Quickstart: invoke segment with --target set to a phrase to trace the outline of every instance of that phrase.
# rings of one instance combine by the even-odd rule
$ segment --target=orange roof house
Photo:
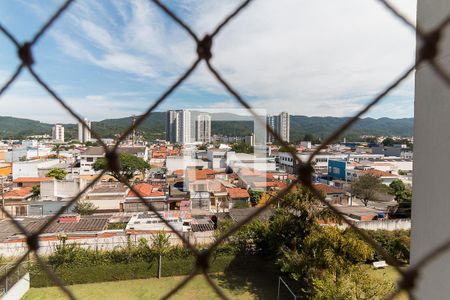
[[[247,200],[250,196],[247,190],[242,188],[227,188],[227,190],[229,198],[234,199],[238,199],[247,198]]]
[[[374,176],[382,178],[383,177],[397,177],[397,176],[388,172],[383,171],[375,169],[371,169],[369,170],[365,170],[361,171],[361,174],[370,174]]]
[[[4,196],[5,200],[25,200],[29,198],[33,195],[32,189],[31,185],[30,187],[26,187],[16,188],[4,193],[3,198]]]
[[[19,187],[30,187],[36,185],[40,185],[41,181],[42,182],[52,181],[56,179],[52,177],[20,177],[13,180],[13,182],[14,186]]]
[[[145,199],[145,198],[156,197],[161,197],[165,195],[160,189],[162,187],[153,185],[146,183],[138,183],[140,184],[136,184],[132,187]],[[131,189],[128,193],[127,198],[138,198],[138,196]]]
[[[317,183],[313,185],[316,189],[328,195],[329,194],[345,194],[345,190],[338,188],[336,188],[336,187],[321,183]]]
[[[19,177],[12,182],[17,183],[37,183],[45,181],[52,181],[55,179],[52,177]]]

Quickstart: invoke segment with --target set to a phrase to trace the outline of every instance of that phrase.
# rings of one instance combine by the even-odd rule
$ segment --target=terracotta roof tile
[[[52,181],[55,179],[52,177],[19,177],[12,181],[15,183],[38,183],[44,181]]]
[[[377,177],[396,177],[395,175],[388,172],[383,171],[374,169],[370,169],[372,170],[364,170],[360,172],[363,174],[370,174]]]
[[[159,186],[155,186],[147,183],[138,183],[140,184],[136,184],[132,187],[143,197],[155,197],[162,196],[166,195],[162,191],[158,190],[156,190],[160,188]],[[130,190],[127,196],[128,197],[137,197],[137,196],[134,192]]]
[[[21,187],[23,188],[14,189],[3,194],[5,199],[24,198],[31,196],[32,192],[32,187]]]
[[[323,192],[327,194],[345,194],[345,190],[337,188],[336,187],[321,183],[313,184],[315,185],[313,186],[318,190]]]
[[[229,197],[233,199],[234,198],[249,198],[250,196],[247,190],[246,189],[238,188],[228,188],[227,191],[229,195]]]

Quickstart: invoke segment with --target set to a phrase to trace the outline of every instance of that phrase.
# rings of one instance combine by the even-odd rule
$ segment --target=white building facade
[[[87,126],[80,122],[78,125],[78,139],[81,143],[85,143],[89,141],[91,141],[91,131],[90,133],[91,126],[91,122],[87,119],[85,117],[84,122],[85,122]]]
[[[278,115],[271,115],[267,116],[266,121],[268,126],[273,129],[274,132],[278,134],[283,141],[288,142],[290,141],[290,117],[288,113],[287,112],[283,112]],[[274,136],[268,131],[267,132],[267,142],[270,143],[276,142],[276,140]]]
[[[55,124],[52,129],[52,138],[54,141],[63,142],[65,141],[64,126],[61,124]]]
[[[187,110],[168,110],[166,118],[166,140],[172,142],[170,143],[186,144],[191,142],[191,112]]]
[[[211,141],[211,117],[209,114],[201,113],[201,114],[197,116],[196,125],[196,141],[207,144],[205,143],[210,143]]]

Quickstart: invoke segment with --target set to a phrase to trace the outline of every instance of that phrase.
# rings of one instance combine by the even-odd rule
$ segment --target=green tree
[[[40,194],[40,185],[35,185],[33,186],[32,187],[32,198],[35,199],[39,198]]]
[[[394,145],[395,143],[396,145],[396,141],[393,139],[389,137],[387,138],[385,138],[382,142],[382,143],[384,146],[388,146],[390,147]]]
[[[85,141],[85,146],[88,147],[90,147],[99,146],[97,142],[87,141],[86,143]]]
[[[328,276],[320,278],[315,278],[312,280],[313,294],[311,298],[323,300],[349,299],[360,300],[364,299],[367,300],[378,300],[385,299],[395,288],[394,283],[387,278],[379,276],[373,276],[365,266],[359,265],[355,265],[348,273],[342,274],[339,285],[336,285],[332,277]]]
[[[152,250],[154,250],[158,256],[158,278],[161,278],[162,257],[170,248],[170,235],[167,234],[163,231],[161,231],[156,234],[152,236]]]
[[[373,252],[372,248],[360,239],[357,235],[350,231],[342,232],[338,227],[318,227],[312,231],[305,237],[300,246],[295,249],[282,248],[282,256],[278,261],[282,271],[288,273],[293,279],[302,281],[308,292],[314,294],[314,281],[332,280],[334,285],[339,289],[342,285],[342,277],[349,273],[355,264],[359,264],[373,257]]]
[[[128,179],[132,179],[136,172],[138,171],[144,174],[146,170],[150,168],[150,165],[143,159],[127,153],[119,153],[119,161],[120,167],[118,171],[111,173],[111,175],[118,179],[124,177]],[[99,158],[94,162],[93,167],[95,171],[106,169],[107,167],[107,162],[106,158]]]
[[[66,177],[67,173],[67,171],[63,169],[59,168],[53,168],[47,173],[47,177],[53,177],[57,179],[58,180],[62,180]]]
[[[205,144],[201,144],[203,145],[200,145],[196,148],[199,150],[207,150],[207,145]]]
[[[410,231],[404,230],[389,231],[385,230],[378,230],[374,231],[367,231],[368,234],[385,250],[393,257],[405,263],[409,263],[410,251]],[[383,260],[382,256],[376,253],[375,256],[375,260]]]
[[[411,202],[412,198],[412,193],[410,189],[408,189],[402,181],[398,179],[397,179],[392,182],[389,186],[391,190],[391,194],[395,196],[395,200],[400,203],[405,202]]]
[[[352,195],[354,195],[362,201],[365,206],[367,206],[369,201],[376,201],[380,199],[380,194],[386,190],[381,181],[381,179],[371,174],[364,174],[366,175],[359,176],[356,180],[352,182],[350,189]]]
[[[56,152],[57,158],[60,159],[60,152],[68,149],[67,147],[61,144],[54,144],[52,150],[52,151]]]
[[[85,201],[78,201],[75,206],[74,208],[74,212],[79,214],[82,215],[91,215],[95,213],[98,208],[93,203]]]
[[[392,189],[393,193],[394,194],[401,191],[405,190],[406,188],[405,184],[401,180],[397,179],[393,181],[392,181],[389,186]]]
[[[316,195],[312,193],[308,188],[299,185],[296,190],[289,193],[282,199],[279,199],[278,208],[270,219],[268,228],[265,239],[265,245],[261,247],[267,255],[277,255],[284,246],[290,249],[295,249],[301,246],[303,239],[318,226],[317,218],[321,211],[320,202]]]
[[[254,152],[254,147],[248,144],[244,143],[240,142],[242,143],[233,143],[231,146],[231,150],[237,153],[242,153],[253,154]]]
[[[252,205],[252,206],[256,206],[259,202],[262,196],[262,192],[258,191],[255,191],[251,189],[248,190],[250,197],[250,201]]]

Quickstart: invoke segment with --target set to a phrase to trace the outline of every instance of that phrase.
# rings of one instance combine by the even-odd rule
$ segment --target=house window
[[[94,160],[94,158],[93,157],[89,157],[85,160],[87,160],[87,162],[93,162]]]
[[[25,216],[27,215],[26,210],[26,206],[16,206],[15,209],[15,216]]]

